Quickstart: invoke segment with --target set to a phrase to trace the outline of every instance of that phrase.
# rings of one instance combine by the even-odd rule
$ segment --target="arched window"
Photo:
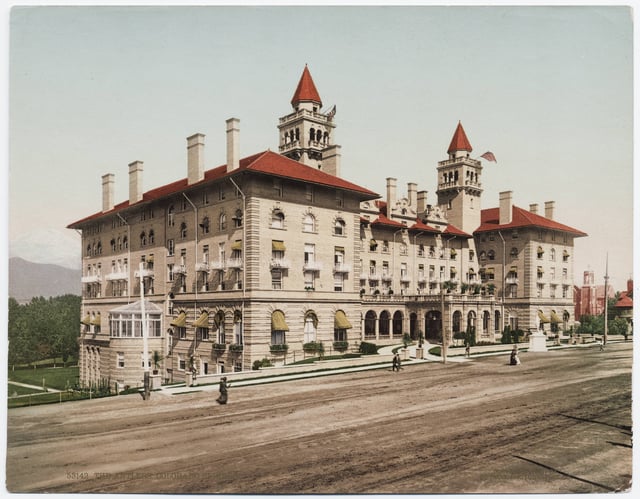
[[[283,229],[284,227],[285,214],[279,209],[274,209],[272,213],[271,223],[271,227],[274,228]]]
[[[487,255],[485,251],[482,251],[479,253],[479,257],[481,261],[485,261],[487,257]]]
[[[306,214],[303,220],[303,232],[315,232],[315,217],[310,214]]]
[[[489,260],[495,260],[495,251],[493,250],[489,250],[487,254]]]
[[[98,242],[97,247],[97,254],[100,255],[102,254],[102,247],[101,242]]]
[[[365,316],[364,325],[365,333],[365,337],[375,337],[376,333],[376,322],[377,317],[375,312],[371,310],[368,310]]]
[[[148,243],[150,244],[154,244],[155,240],[155,235],[153,230],[150,230],[149,232],[148,239]]]
[[[206,215],[202,220],[200,226],[202,230],[203,234],[208,234],[210,231],[210,222],[208,217]]]
[[[224,311],[218,311],[214,317],[214,323],[217,328],[217,342],[222,344],[226,342],[225,320]]]
[[[146,246],[147,242],[147,237],[145,232],[143,230],[140,235],[140,244],[142,247]]]
[[[392,325],[392,326],[393,335],[402,335],[403,331],[403,316],[402,312],[398,311],[396,311],[393,316]]]
[[[243,345],[243,327],[242,314],[240,310],[236,310],[234,313],[234,340],[235,344],[239,345]]]
[[[238,209],[237,209],[233,218],[235,228],[239,228],[242,227],[243,223],[243,214],[242,210]]]
[[[124,236],[123,241],[123,245],[124,249],[128,249],[128,237],[126,236]]]
[[[223,211],[219,216],[219,230],[221,231],[226,230],[227,226],[227,218],[225,213]]]
[[[544,251],[542,247],[540,246],[538,246],[537,251],[537,257],[538,259],[542,259],[544,254]]]
[[[185,222],[182,222],[180,226],[180,236],[182,239],[186,239],[187,235],[187,226]]]
[[[555,249],[553,247],[550,251],[550,259],[551,261],[555,261],[556,255]]]
[[[389,336],[389,328],[390,316],[389,312],[385,311],[380,312],[379,321],[379,332],[380,336]]]
[[[299,128],[296,128],[295,131],[295,140],[298,141],[300,140],[300,132]]]
[[[455,311],[453,315],[453,325],[452,330],[453,334],[461,332],[461,321],[462,315],[460,311]]]
[[[289,330],[289,328],[285,320],[285,316],[283,312],[279,310],[277,310],[272,313],[271,318],[271,345],[284,345],[286,342],[286,337],[285,333]]]
[[[111,247],[111,251],[114,252],[116,251],[116,241],[115,239],[111,239],[110,243]]]
[[[91,244],[88,244],[86,250],[86,256],[91,256]]]
[[[311,127],[309,135],[310,142],[311,142],[315,141],[315,129]]]
[[[345,235],[345,221],[339,218],[335,220],[334,231],[334,235],[341,235],[339,236]]]
[[[170,205],[168,209],[167,220],[168,227],[169,226],[174,226],[175,222],[175,210],[173,205]]]
[[[318,323],[317,315],[313,312],[307,312],[304,319],[304,343],[315,342],[316,340],[316,334]]]

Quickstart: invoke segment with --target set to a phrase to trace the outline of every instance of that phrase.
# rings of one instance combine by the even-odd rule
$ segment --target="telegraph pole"
[[[604,280],[605,284],[604,293],[604,329],[603,346],[607,344],[608,328],[608,278],[609,280],[608,271],[608,254],[607,252],[606,261],[606,266]]]

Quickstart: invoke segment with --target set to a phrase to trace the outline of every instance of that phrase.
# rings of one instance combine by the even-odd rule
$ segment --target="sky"
[[[290,100],[307,63],[326,110],[336,104],[334,142],[342,146],[342,177],[384,195],[387,176],[397,178],[399,195],[405,195],[408,181],[428,192],[428,202],[435,203],[437,161],[447,159],[447,147],[460,120],[473,147],[472,158],[492,150],[498,163],[484,162],[482,208],[497,207],[499,191],[513,190],[514,204],[528,210],[529,204],[555,200],[555,220],[590,234],[575,241],[574,282],[581,285],[583,270],[594,270],[597,283],[603,284],[607,257],[610,282],[619,291],[633,274],[633,37],[631,8],[622,6],[512,7],[361,6],[119,7],[14,7],[10,13],[9,66],[9,195],[8,240],[13,245],[52,230],[67,231],[80,256],[79,238],[66,225],[101,210],[101,175],[115,173],[115,203],[128,199],[128,163],[143,160],[145,191],[186,176],[186,137],[198,132],[206,134],[206,169],[226,163],[225,119],[240,118],[240,156],[278,147],[277,119],[291,112]]]

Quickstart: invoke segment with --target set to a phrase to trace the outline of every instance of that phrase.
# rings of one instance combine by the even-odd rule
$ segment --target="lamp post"
[[[604,293],[604,329],[603,346],[607,344],[608,328],[608,278],[609,280],[608,271],[608,254],[607,252],[606,262],[606,266],[604,280],[605,284]]]

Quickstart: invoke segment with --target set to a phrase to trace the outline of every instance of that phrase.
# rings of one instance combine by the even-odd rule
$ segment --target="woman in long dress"
[[[517,346],[514,346],[510,357],[510,365],[519,365],[520,363],[520,359],[519,359]]]
[[[219,389],[220,394],[218,398],[215,400],[220,404],[225,404],[227,403],[228,395],[228,389],[229,385],[227,383],[227,378],[223,376],[220,380]]]

